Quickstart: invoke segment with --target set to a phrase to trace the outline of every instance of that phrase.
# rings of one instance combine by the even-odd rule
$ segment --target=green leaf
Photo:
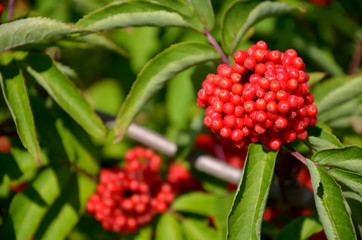
[[[362,205],[362,196],[359,194],[352,191],[343,191],[343,194],[347,202],[352,214],[352,218],[355,222],[358,228],[360,233],[362,233],[362,211],[361,213]]]
[[[219,198],[214,195],[202,192],[191,192],[193,193],[188,193],[180,196],[175,199],[171,206],[172,209],[179,211],[186,212],[203,215],[206,216],[213,216],[215,211],[216,205],[218,199]]]
[[[140,1],[123,1],[121,2],[114,2],[85,16],[76,23],[76,25],[85,28],[95,30],[106,30],[131,26],[157,26],[164,27],[168,26],[187,27],[192,27],[181,15],[170,8],[156,3]]]
[[[107,131],[102,122],[89,105],[84,98],[76,88],[57,68],[49,56],[36,53],[31,53],[22,61],[26,66],[27,70],[35,79],[62,108],[80,125],[90,134],[96,137],[105,137]]]
[[[290,35],[290,41],[293,47],[297,49],[298,52],[303,52],[303,55],[305,55],[309,57],[314,63],[324,70],[329,72],[332,76],[340,76],[344,75],[344,72],[342,68],[337,62],[334,57],[331,53],[322,49],[318,47],[313,43],[312,42],[308,42],[303,38],[288,34],[289,37]]]
[[[7,55],[6,57],[3,53],[2,57],[11,61],[6,64],[0,66],[0,81],[4,98],[6,102],[11,113],[13,119],[16,125],[17,131],[20,138],[23,144],[33,156],[39,164],[41,159],[40,151],[40,147],[38,141],[32,112],[28,96],[24,77],[21,69],[18,68],[17,63],[13,60],[12,56]]]
[[[261,225],[264,211],[273,175],[274,167],[278,151],[270,151],[268,152],[264,150],[262,144],[250,144],[244,168],[244,172],[235,197],[231,211],[228,217],[228,239],[260,239]]]
[[[355,232],[352,222],[350,214],[348,213],[344,197],[343,197],[341,188],[335,181],[333,177],[329,175],[323,167],[316,167],[314,163],[307,158],[307,165],[311,175],[315,201],[318,213],[323,226],[325,232],[328,239],[356,239]]]
[[[318,217],[315,215],[311,215],[313,216],[302,216],[294,220],[285,226],[279,234],[277,235],[276,240],[283,240],[298,239],[302,240],[307,239],[314,234],[319,232],[323,230],[323,228],[319,221]]]
[[[194,17],[196,17],[200,23],[204,26],[206,25],[208,30],[210,31],[213,29],[215,22],[215,18],[213,9],[212,4],[210,0],[188,0],[189,4],[191,5],[194,12]]]
[[[180,223],[178,221],[172,214],[165,212],[167,213],[163,213],[158,222],[156,228],[156,240],[183,240],[182,235]]]
[[[319,123],[315,126],[311,127],[308,128],[308,137],[304,140],[306,144],[314,150],[317,151],[325,149],[343,147],[342,143],[339,140],[336,136],[332,134],[331,130],[325,125],[321,123]]]
[[[238,1],[231,5],[230,7],[224,15],[224,19],[222,23],[222,41],[224,50],[228,53],[233,53],[241,40],[249,28],[250,28],[258,22],[266,18],[283,14],[289,13],[296,9],[296,8],[285,3],[281,2],[273,2],[267,1],[263,2],[257,1]]]
[[[336,169],[330,169],[329,172],[335,179],[351,189],[362,196],[362,175],[360,174],[355,173],[339,169],[335,168]]]
[[[308,85],[311,87],[317,83],[319,82],[326,77],[326,73],[324,72],[311,72],[313,73],[309,73],[310,79],[309,77]]]
[[[121,139],[130,123],[136,114],[154,92],[161,88],[164,82],[174,77],[178,73],[190,67],[200,63],[212,60],[216,60],[220,58],[218,52],[210,46],[202,43],[184,42],[182,43],[176,44],[168,48],[149,61],[138,75],[117,116],[115,127],[115,132],[118,139]]]
[[[195,69],[189,69],[179,74],[174,78],[169,81],[167,88],[166,99],[166,103],[167,115],[169,120],[173,127],[180,129],[187,127],[188,122],[190,118],[190,112],[191,106],[195,105],[195,93],[192,81],[191,76]],[[182,101],[179,100],[182,99]]]
[[[94,145],[91,140],[89,135],[81,128],[72,121],[64,116],[63,118],[58,120],[56,123],[57,130],[60,136],[67,154],[69,161],[86,172],[90,175],[96,175],[99,171],[99,164],[95,157],[96,157],[96,152],[92,150],[94,149]]]
[[[362,148],[354,146],[347,147],[338,149],[332,149],[322,150],[315,153],[312,157],[312,161],[316,162],[320,165],[331,167],[338,168],[357,173],[362,175]]]
[[[102,47],[109,50],[116,52],[125,57],[128,57],[129,55],[127,52],[112,41],[105,36],[100,34],[89,34],[89,35],[78,37],[71,40],[82,42],[84,42],[93,45]]]
[[[74,174],[69,180],[67,185],[69,186],[61,195],[50,208],[46,215],[44,217],[34,237],[35,239],[39,239],[60,240],[67,238],[66,237],[76,224],[79,220],[80,217],[79,214],[84,212],[86,203],[90,195],[95,189],[95,183],[88,178],[83,175],[78,175]]]
[[[340,87],[332,91],[322,99],[321,100],[317,105],[319,113],[317,114],[321,114],[324,112],[352,99],[356,97],[362,93],[362,88],[360,87],[362,84],[362,76],[359,76],[344,84]]]
[[[202,220],[195,219],[191,218],[187,218],[182,221],[182,228],[184,233],[187,240],[216,240],[217,238],[217,233],[215,229],[209,226],[209,222],[207,219],[202,221]]]
[[[89,33],[89,31],[84,29],[79,28],[62,22],[47,18],[41,17],[33,17],[22,19],[7,23],[0,24],[0,51],[8,50],[12,48],[21,46],[26,44],[33,43],[46,40],[58,40],[64,38],[69,37],[73,34],[78,33]]]
[[[48,168],[42,171],[39,175],[23,192],[16,194],[11,203],[9,210],[9,215],[2,228],[1,237],[3,239],[29,239],[32,237],[44,216],[49,208],[60,194],[62,189],[70,176],[69,168],[58,166],[55,168]]]
[[[336,106],[335,107],[318,114],[318,120],[321,121],[326,122],[329,126],[333,122],[340,118],[350,117],[354,114],[355,114],[359,103],[362,101],[360,100],[362,95],[360,95],[350,100]]]

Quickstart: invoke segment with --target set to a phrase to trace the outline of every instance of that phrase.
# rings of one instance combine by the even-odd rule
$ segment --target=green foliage
[[[197,0],[131,0],[119,1],[103,0],[31,1],[19,0],[15,6],[15,19],[4,20],[10,10],[7,5],[0,26],[0,136],[9,136],[12,147],[9,153],[0,153],[0,239],[68,239],[72,240],[95,239],[174,240],[271,239],[306,239],[323,230],[329,239],[359,239],[362,228],[362,89],[361,65],[359,59],[362,35],[360,23],[361,4],[350,1],[335,0],[320,8],[311,1],[282,0],[278,1],[231,0],[225,1]],[[195,104],[197,92],[208,73],[215,73],[218,63],[232,63],[233,51],[246,48],[259,40],[266,40],[270,49],[286,50],[293,47],[303,59],[310,74],[309,86],[318,107],[318,124],[308,128],[308,138],[290,144],[307,158],[297,154],[291,155],[282,148],[279,152],[265,150],[261,144],[250,143],[240,183],[236,191],[232,186],[196,170],[187,155],[200,150],[195,148],[195,135],[206,131],[202,125],[203,113]],[[190,167],[193,174],[202,184],[204,190],[180,193],[166,212],[155,217],[152,223],[131,234],[121,234],[104,230],[100,223],[86,214],[86,204],[91,194],[96,191],[97,177],[101,168],[124,164],[124,152],[139,143],[125,135],[132,121],[145,126],[164,136],[168,136],[179,145],[175,156],[163,157],[162,178],[164,178],[170,161],[176,161]],[[294,156],[307,163],[313,187],[313,193],[307,189],[297,161]],[[214,155],[225,160],[233,150],[225,149],[222,142],[215,139]],[[300,213],[311,208],[309,201],[306,207],[303,200],[313,197],[317,210],[311,217]],[[273,209],[272,220],[262,220],[266,206]],[[16,193],[9,188],[22,183],[28,184],[24,191]],[[99,112],[114,114],[110,119]],[[295,204],[296,196],[301,196]]]
[[[266,152],[260,144],[250,144],[244,168],[244,172],[235,197],[232,208],[228,217],[228,239],[260,239],[261,227],[262,220],[268,194],[273,175],[274,166],[276,161],[277,152],[272,151]]]

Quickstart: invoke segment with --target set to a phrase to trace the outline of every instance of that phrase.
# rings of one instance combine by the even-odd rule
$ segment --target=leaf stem
[[[295,149],[290,146],[286,144],[283,145],[290,153],[291,154],[301,162],[305,165],[307,165],[307,161],[305,157],[301,154],[295,150]]]
[[[230,66],[230,62],[228,58],[223,51],[221,47],[214,38],[211,34],[208,28],[205,29],[205,34],[209,42],[219,53],[222,59],[222,62],[227,65]]]
[[[10,21],[13,17],[15,2],[15,0],[9,0],[8,5],[8,18]]]

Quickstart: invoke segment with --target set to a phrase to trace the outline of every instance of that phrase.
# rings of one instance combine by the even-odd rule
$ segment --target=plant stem
[[[15,0],[9,0],[8,5],[8,18],[10,21],[13,17],[15,2]]]
[[[301,154],[295,150],[295,149],[290,146],[286,144],[282,145],[296,158],[305,165],[307,165],[307,161],[305,157]]]
[[[205,34],[210,44],[218,51],[221,56],[222,60],[223,63],[229,66],[230,66],[229,60],[225,54],[220,46],[214,38],[210,33],[210,32],[206,27]]]
[[[75,171],[84,175],[90,179],[91,181],[96,182],[97,182],[97,176],[92,175],[83,169],[78,166],[74,163],[70,162],[68,162],[68,165],[74,169]]]

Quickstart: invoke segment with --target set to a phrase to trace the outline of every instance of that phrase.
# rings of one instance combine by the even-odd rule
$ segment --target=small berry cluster
[[[316,124],[317,107],[313,105],[314,97],[309,91],[309,75],[305,71],[305,64],[294,49],[289,49],[284,52],[269,50],[265,41],[260,41],[250,47],[245,51],[239,50],[235,52],[233,56],[235,63],[230,67],[225,64],[218,65],[217,74],[209,74],[202,84],[202,89],[199,90],[197,102],[199,106],[207,108],[204,120],[204,125],[223,138],[230,139],[234,142],[235,146],[241,147],[250,142],[262,142],[265,148],[275,150],[279,149],[282,143],[288,143],[297,139],[305,139],[308,134],[305,128]]]
[[[161,181],[159,172],[162,160],[160,156],[154,153],[153,150],[140,147],[135,147],[127,152],[125,156],[125,169],[118,166],[109,169],[103,168],[100,172],[100,181],[97,187],[96,193],[92,194],[89,199],[86,206],[88,212],[101,222],[104,229],[116,232],[129,233],[137,231],[139,226],[147,225],[157,213],[161,213],[167,210],[168,207],[175,197],[174,192],[170,184]]]

